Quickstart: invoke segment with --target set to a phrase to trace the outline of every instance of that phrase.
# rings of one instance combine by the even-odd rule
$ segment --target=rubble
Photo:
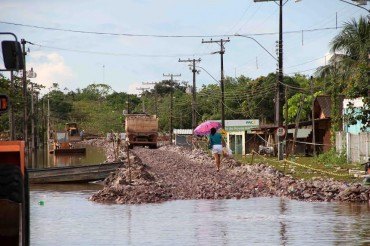
[[[309,181],[295,179],[291,176],[285,175],[272,167],[261,163],[257,163],[253,165],[244,165],[232,158],[222,158],[220,173],[216,171],[213,158],[201,149],[192,150],[175,146],[164,146],[158,149],[134,148],[130,153],[132,166],[131,177],[133,183],[129,183],[127,167],[122,168],[113,173],[106,179],[104,188],[90,198],[92,201],[126,204],[154,203],[172,200],[187,199],[244,199],[252,197],[271,197],[276,196],[305,201],[323,201],[364,202],[369,200],[369,189],[359,184],[349,184],[329,179],[315,178]],[[127,159],[124,151],[120,151],[120,158]]]

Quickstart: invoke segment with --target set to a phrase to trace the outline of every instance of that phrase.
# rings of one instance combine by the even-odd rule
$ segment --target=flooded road
[[[276,198],[255,198],[243,200],[188,200],[174,201],[157,204],[133,205],[106,205],[93,202],[87,200],[90,194],[101,187],[94,185],[64,185],[44,186],[33,186],[31,192],[31,245],[249,245],[253,244],[272,245],[304,245],[363,244],[370,243],[370,208],[369,204],[311,203]],[[44,201],[44,206],[39,205],[39,201]]]
[[[104,162],[106,158],[104,150],[101,148],[89,145],[76,145],[76,149],[81,147],[86,148],[86,154],[62,154],[56,155],[47,153],[43,150],[39,150],[37,154],[37,160],[33,160],[30,158],[28,162],[29,163],[29,167],[36,168],[58,167],[67,166],[81,165],[96,164]]]

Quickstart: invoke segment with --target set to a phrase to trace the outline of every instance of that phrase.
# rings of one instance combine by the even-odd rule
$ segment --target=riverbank
[[[104,188],[89,199],[98,202],[103,202],[123,204],[133,204],[162,202],[171,200],[204,199],[245,199],[253,197],[285,197],[291,199],[306,201],[332,201],[363,202],[368,201],[369,189],[358,183],[350,184],[329,179],[316,178],[312,180],[298,180],[262,163],[257,163],[253,165],[243,165],[239,162],[231,158],[222,159],[222,168],[220,172],[216,172],[213,160],[208,154],[199,149],[191,150],[174,146],[164,146],[158,149],[135,148],[132,152],[131,161],[132,165],[131,184],[129,182],[129,173],[127,168],[122,168],[113,173],[106,179]],[[107,150],[108,154],[115,151],[105,143],[99,143],[104,147],[112,150]],[[126,159],[124,151],[120,151],[120,158]]]

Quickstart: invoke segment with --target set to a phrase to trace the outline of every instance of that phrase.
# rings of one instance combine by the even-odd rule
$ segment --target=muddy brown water
[[[87,152],[84,154],[80,154],[76,153],[72,154],[62,154],[56,155],[48,153],[47,151],[42,149],[38,150],[37,154],[37,158],[33,158],[32,155],[29,155],[28,163],[28,167],[33,168],[40,168],[57,167],[68,166],[83,165],[96,164],[104,162],[106,158],[104,150],[101,148],[89,145],[76,145],[76,148],[85,147]]]
[[[101,186],[87,184],[85,185],[54,185],[32,186],[31,195],[31,245],[253,245],[257,244],[264,245],[365,245],[370,244],[370,204],[321,203],[311,203],[275,198],[255,198],[243,200],[181,200],[155,204],[133,205],[106,205],[89,201],[88,197]],[[44,201],[44,205],[39,205],[40,201]]]

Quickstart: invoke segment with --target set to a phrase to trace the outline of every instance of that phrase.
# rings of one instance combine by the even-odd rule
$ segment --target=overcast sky
[[[62,89],[66,87],[70,89],[82,88],[92,83],[107,83],[116,91],[137,93],[136,87],[142,86],[142,82],[158,81],[163,79],[162,73],[182,73],[181,81],[192,81],[192,75],[186,63],[179,63],[177,58],[202,58],[200,65],[216,78],[220,78],[220,58],[219,54],[209,55],[220,48],[217,44],[201,44],[202,38],[171,38],[137,37],[89,34],[50,30],[0,23],[0,31],[5,32],[13,32],[20,38],[42,46],[26,45],[31,50],[27,56],[27,69],[32,67],[38,76],[32,81],[48,86],[55,82],[59,84]],[[27,25],[94,32],[169,35],[207,35],[273,33],[278,32],[278,6],[272,2],[255,3],[251,0],[190,0],[184,1],[176,0],[62,0],[1,0],[0,4],[1,14],[0,21]],[[336,0],[303,0],[297,3],[291,0],[284,5],[284,31],[308,30],[336,26],[336,12],[339,27],[345,22],[366,14],[364,10]],[[340,31],[338,30],[304,31],[302,45],[302,33],[284,34],[284,72],[288,74],[301,71],[305,74],[311,74],[316,67],[325,64],[325,56],[329,54],[329,41]],[[276,71],[276,61],[266,52],[250,39],[230,36],[230,42],[226,44],[226,52],[224,58],[225,73],[227,76],[244,75],[253,78]],[[278,34],[253,36],[274,55]],[[197,85],[216,83],[207,73],[201,72],[197,78]],[[9,37],[1,36],[2,40]]]

